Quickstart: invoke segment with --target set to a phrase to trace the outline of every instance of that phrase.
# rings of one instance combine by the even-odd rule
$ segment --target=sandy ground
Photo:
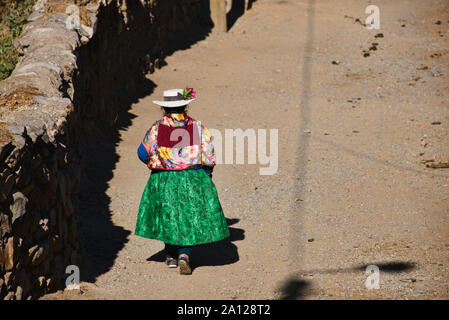
[[[403,299],[449,299],[449,169],[427,169],[421,160],[448,159],[449,87],[449,4],[442,0],[377,1],[380,11],[381,30],[368,30],[355,20],[365,21],[367,1],[351,0],[331,1],[260,0],[224,35],[211,35],[186,50],[178,51],[166,59],[168,64],[147,77],[157,86],[152,94],[141,99],[131,107],[132,125],[120,131],[121,140],[114,151],[119,157],[106,191],[110,201],[111,223],[125,234],[126,239],[116,252],[110,265],[91,281],[81,282],[82,291],[60,292],[45,296],[44,299]],[[149,126],[162,115],[150,101],[160,98],[164,89],[186,86],[195,87],[199,97],[190,107],[190,115],[224,134],[224,129],[278,129],[279,166],[276,175],[259,175],[260,164],[249,165],[223,164],[216,167],[214,178],[231,232],[231,239],[220,243],[196,248],[192,257],[195,268],[192,276],[184,276],[160,263],[162,243],[133,235],[139,201],[150,172],[137,160],[136,149]],[[366,289],[367,265],[379,266],[379,289]]]

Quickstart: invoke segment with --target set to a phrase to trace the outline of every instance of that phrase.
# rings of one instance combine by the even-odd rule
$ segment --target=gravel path
[[[226,35],[212,35],[185,50],[178,51],[166,59],[168,64],[147,77],[156,85],[153,93],[136,102],[130,111],[131,125],[120,131],[120,143],[110,152],[119,156],[106,190],[114,233],[97,236],[112,262],[92,279],[82,283],[82,292],[61,292],[43,297],[47,299],[343,299],[382,299],[449,298],[449,170],[425,168],[424,160],[447,160],[449,156],[448,132],[449,114],[449,7],[446,0],[376,1],[380,9],[381,30],[367,30],[358,21],[364,22],[366,3],[355,0],[330,1],[259,0],[240,18]],[[203,246],[194,251],[193,261],[196,267],[192,276],[184,276],[160,263],[162,243],[137,237],[133,234],[139,201],[148,177],[148,170],[137,160],[136,149],[147,129],[162,113],[150,101],[161,98],[163,89],[186,86],[197,88],[198,100],[190,105],[190,115],[224,134],[224,129],[279,129],[279,168],[276,175],[259,176],[260,165],[218,165],[214,173],[214,178],[231,232],[231,239],[215,245]],[[380,289],[368,290],[365,286],[365,267],[376,264],[380,269]]]

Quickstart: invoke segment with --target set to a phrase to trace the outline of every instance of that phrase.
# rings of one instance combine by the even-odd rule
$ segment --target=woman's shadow
[[[223,240],[213,243],[194,246],[192,253],[192,261],[191,266],[193,270],[196,268],[204,266],[217,266],[231,264],[237,262],[239,258],[237,246],[231,242],[243,240],[245,238],[243,229],[230,227],[229,226],[230,236]],[[165,251],[161,250],[147,259],[147,261],[165,262]],[[239,219],[226,219],[228,226],[235,224],[241,220]]]

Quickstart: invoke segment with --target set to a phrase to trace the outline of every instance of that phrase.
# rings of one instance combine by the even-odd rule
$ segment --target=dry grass
[[[13,47],[13,40],[20,35],[28,17],[31,13],[35,0],[2,0],[0,3],[0,81],[8,77],[14,69],[19,57],[17,50]]]

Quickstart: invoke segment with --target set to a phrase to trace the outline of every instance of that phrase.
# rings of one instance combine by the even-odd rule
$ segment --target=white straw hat
[[[183,93],[183,89],[170,89],[172,90],[167,90],[163,91],[164,101],[153,100],[153,104],[154,103],[160,106],[167,107],[178,107],[186,105],[195,100],[194,98],[186,99],[184,98]]]

